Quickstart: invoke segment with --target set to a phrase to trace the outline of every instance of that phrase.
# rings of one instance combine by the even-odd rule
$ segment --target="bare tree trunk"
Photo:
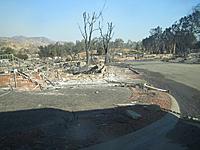
[[[170,54],[172,54],[172,46],[171,45],[168,47],[170,51]]]
[[[173,48],[173,54],[176,54],[176,43],[174,43]]]
[[[108,50],[108,47],[105,51],[105,64],[108,64],[110,62],[110,58]]]
[[[90,59],[91,61],[90,56],[89,50],[86,50],[86,60],[87,58],[86,63],[88,65],[90,65]]]

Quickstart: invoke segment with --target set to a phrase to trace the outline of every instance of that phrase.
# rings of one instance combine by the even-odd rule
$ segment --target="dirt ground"
[[[0,149],[18,149],[22,150],[35,149],[78,149],[111,140],[115,138],[135,131],[159,119],[167,113],[155,108],[155,104],[160,105],[160,107],[170,107],[170,99],[163,93],[152,91],[142,91],[136,88],[122,87],[116,86],[112,84],[93,84],[89,85],[77,84],[64,85],[61,89],[54,90],[56,89],[31,92],[19,91],[13,91],[4,96],[0,97]],[[131,77],[131,72],[127,71],[122,71],[120,72],[126,75],[118,77],[116,72],[115,76],[109,77],[107,79],[129,81],[136,79]],[[136,120],[127,115],[127,110],[133,111],[141,115],[142,117]],[[129,104],[136,101],[144,104],[129,106],[117,107],[116,104]],[[1,95],[6,92],[1,90]],[[131,78],[126,78],[128,76]]]

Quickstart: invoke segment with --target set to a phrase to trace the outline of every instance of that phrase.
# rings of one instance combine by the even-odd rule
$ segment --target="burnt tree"
[[[92,40],[92,36],[94,32],[95,31],[99,29],[95,29],[95,24],[98,20],[101,15],[101,12],[98,14],[94,12],[93,13],[91,16],[89,13],[84,12],[83,15],[83,28],[82,30],[80,26],[79,25],[79,29],[84,40],[84,47],[86,54],[86,59],[87,59],[86,61],[87,65],[90,65],[91,57],[91,52]]]
[[[99,29],[102,40],[104,52],[105,52],[105,62],[103,63],[108,64],[110,61],[110,56],[109,45],[114,33],[113,32],[114,26],[112,22],[109,23],[108,21],[107,26],[107,30],[104,34],[103,31],[103,26],[102,28],[100,21],[99,23]]]

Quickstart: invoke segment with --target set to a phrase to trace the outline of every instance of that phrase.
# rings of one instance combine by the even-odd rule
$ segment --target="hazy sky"
[[[82,39],[80,32],[78,28],[78,24],[82,25],[82,14],[84,11],[91,12],[96,11],[100,11],[105,1],[106,0],[0,0],[0,36],[13,36],[17,35],[32,36],[44,36],[49,38],[53,40],[64,40],[73,41]],[[114,39],[119,37],[125,40],[131,39],[136,41],[141,39],[149,35],[149,30],[159,25],[164,28],[169,26],[181,17],[189,14],[194,6],[200,3],[200,0],[107,0],[105,8],[103,12],[105,22],[106,21],[112,21],[115,25],[115,34]]]

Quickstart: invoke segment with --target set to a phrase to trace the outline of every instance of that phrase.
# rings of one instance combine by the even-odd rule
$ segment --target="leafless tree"
[[[90,64],[91,58],[91,50],[92,40],[92,36],[94,32],[94,31],[99,30],[95,28],[95,24],[98,20],[100,17],[102,13],[101,12],[98,14],[95,12],[91,13],[93,14],[91,15],[88,13],[84,12],[83,15],[83,28],[82,30],[80,26],[79,25],[79,29],[81,33],[84,40],[84,48],[86,52],[87,64],[88,65]]]
[[[112,22],[108,22],[107,25],[107,30],[104,34],[103,31],[103,27],[99,21],[99,29],[102,40],[104,52],[105,52],[105,64],[108,64],[110,61],[110,52],[109,48],[110,42],[114,34],[113,30],[114,28],[114,26]]]

